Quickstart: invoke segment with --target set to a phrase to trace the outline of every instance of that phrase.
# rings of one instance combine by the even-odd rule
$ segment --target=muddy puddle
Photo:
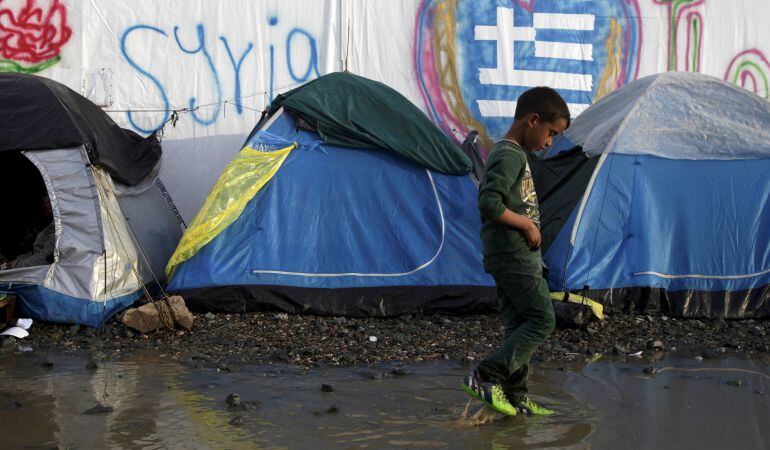
[[[551,417],[504,417],[484,411],[461,390],[460,381],[469,368],[452,361],[417,364],[306,370],[288,366],[243,366],[222,370],[215,367],[193,367],[167,361],[161,353],[145,352],[92,366],[85,356],[32,352],[0,357],[0,448],[25,448],[333,448],[493,448],[550,449],[555,448],[770,449],[770,361],[767,356],[750,358],[737,356],[701,361],[685,356],[671,356],[655,362],[636,358],[590,361],[569,365],[539,365],[530,379],[533,397],[557,412]],[[90,410],[98,404],[109,405],[105,410]]]

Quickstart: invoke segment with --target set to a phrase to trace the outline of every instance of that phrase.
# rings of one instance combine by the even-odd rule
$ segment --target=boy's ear
[[[529,126],[534,126],[534,124],[538,121],[539,117],[539,114],[537,113],[530,113],[530,114],[527,119],[527,122]]]

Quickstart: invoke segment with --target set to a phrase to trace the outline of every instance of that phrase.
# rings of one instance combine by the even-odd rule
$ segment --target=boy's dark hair
[[[570,113],[566,103],[562,97],[553,88],[541,86],[532,88],[526,91],[518,98],[514,118],[517,120],[522,119],[528,114],[533,113],[537,113],[543,121],[552,122],[561,118],[565,119],[568,127],[570,122]]]

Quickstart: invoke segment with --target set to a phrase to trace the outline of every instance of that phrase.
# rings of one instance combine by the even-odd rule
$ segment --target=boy
[[[499,412],[511,415],[519,413],[546,415],[553,412],[537,405],[527,397],[527,380],[530,356],[554,329],[555,319],[548,286],[542,276],[538,203],[525,151],[538,151],[551,144],[552,137],[563,132],[569,125],[570,116],[567,105],[557,92],[547,87],[536,87],[525,92],[518,99],[513,123],[504,137],[493,146],[486,164],[485,177],[480,187],[479,206],[483,224],[481,234],[483,245],[485,271],[491,274],[496,282],[499,307],[505,329],[505,337],[499,349],[484,359],[463,381],[465,390]]]

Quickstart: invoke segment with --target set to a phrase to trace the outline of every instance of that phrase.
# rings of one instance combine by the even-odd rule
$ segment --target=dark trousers
[[[496,255],[485,258],[485,270],[494,277],[497,287],[497,299],[505,331],[504,338],[499,348],[480,362],[479,372],[483,380],[501,385],[510,401],[517,402],[527,393],[527,383],[530,357],[541,343],[552,333],[555,325],[555,318],[549,290],[547,284],[543,278],[539,252],[532,252],[525,259],[513,255]]]

